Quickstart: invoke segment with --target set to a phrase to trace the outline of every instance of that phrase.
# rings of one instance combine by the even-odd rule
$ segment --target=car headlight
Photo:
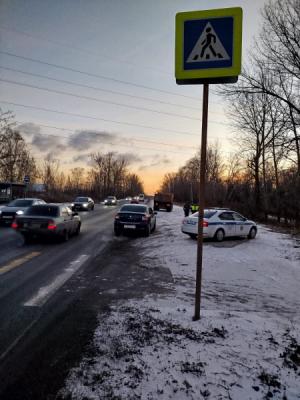
[[[104,200],[104,203],[107,203],[107,200]]]
[[[25,213],[23,212],[25,211],[19,210],[15,213],[18,215],[21,215]]]
[[[116,201],[114,200],[112,200],[112,203],[116,203]]]
[[[88,203],[83,203],[83,207],[88,207]]]

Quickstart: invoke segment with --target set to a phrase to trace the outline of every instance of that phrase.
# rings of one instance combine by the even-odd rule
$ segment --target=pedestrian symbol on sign
[[[221,41],[210,23],[208,22],[196,43],[186,62],[188,63],[220,60],[231,60],[223,45]]]

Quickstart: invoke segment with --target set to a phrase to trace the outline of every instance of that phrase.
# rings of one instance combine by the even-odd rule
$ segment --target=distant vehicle
[[[40,205],[35,205],[28,208],[21,217],[17,215],[11,226],[23,235],[25,243],[28,242],[35,237],[59,238],[63,241],[67,241],[71,235],[76,235],[80,234],[81,222],[80,218],[76,212],[72,212],[70,208],[63,204],[44,204]]]
[[[174,194],[172,193],[162,193],[158,192],[160,193],[155,193],[154,200],[154,210],[159,211],[157,210],[164,209],[168,212],[172,211],[173,207]]]
[[[139,197],[137,196],[133,197],[131,200],[131,204],[139,204]]]
[[[204,209],[203,234],[203,238],[214,238],[220,243],[224,238],[229,237],[245,236],[251,239],[255,239],[257,232],[257,227],[256,223],[246,218],[234,211],[227,209]],[[183,219],[181,229],[183,233],[188,234],[191,238],[196,238],[198,233],[198,211],[190,216]]]
[[[2,207],[0,210],[0,224],[3,225],[8,225],[10,226],[16,215],[23,215],[24,213],[30,206],[35,205],[42,204],[46,204],[44,200],[36,198],[23,198],[21,199],[16,199],[12,201],[6,206]]]
[[[145,197],[144,194],[139,194],[138,198],[139,200],[139,202],[144,202],[145,201]]]
[[[89,197],[78,197],[74,200],[73,205],[73,210],[76,211],[84,210],[85,211],[94,210],[94,201]]]
[[[117,205],[117,198],[114,196],[108,196],[104,201],[104,205]]]
[[[127,201],[131,201],[132,199],[132,197],[131,196],[127,196],[125,200]]]
[[[137,204],[127,204],[122,206],[115,218],[114,227],[114,231],[116,236],[120,235],[125,231],[142,232],[145,236],[149,236],[151,232],[155,231],[156,225],[156,213],[149,207],[145,205]]]

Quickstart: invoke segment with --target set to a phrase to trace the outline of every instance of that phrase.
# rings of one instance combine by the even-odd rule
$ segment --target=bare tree
[[[18,182],[23,181],[25,175],[30,175],[32,180],[36,177],[37,171],[34,158],[30,156],[30,153],[23,138],[19,132],[11,129],[10,127],[5,127],[0,134],[0,179],[12,182]]]

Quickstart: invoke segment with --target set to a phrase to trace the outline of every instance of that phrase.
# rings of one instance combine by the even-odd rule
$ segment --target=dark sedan
[[[73,210],[81,210],[85,211],[94,210],[94,201],[89,197],[77,197],[73,203]]]
[[[23,235],[25,242],[29,242],[32,238],[37,237],[56,238],[67,241],[71,235],[77,235],[80,233],[81,223],[80,217],[68,207],[64,204],[47,204],[43,205],[35,205],[26,210],[22,216],[17,216],[11,226]]]
[[[44,204],[46,204],[44,200],[36,198],[19,198],[21,199],[16,199],[12,201],[6,206],[2,207],[0,210],[0,224],[2,225],[6,225],[10,226],[12,222],[16,216],[23,215],[28,208],[33,205]]]
[[[153,211],[153,209],[145,205],[133,204],[127,204],[122,206],[120,210],[115,217],[114,228],[115,235],[118,236],[125,231],[138,232],[142,232],[145,236],[149,236],[151,232],[155,231],[156,225],[156,215],[157,213]]]

